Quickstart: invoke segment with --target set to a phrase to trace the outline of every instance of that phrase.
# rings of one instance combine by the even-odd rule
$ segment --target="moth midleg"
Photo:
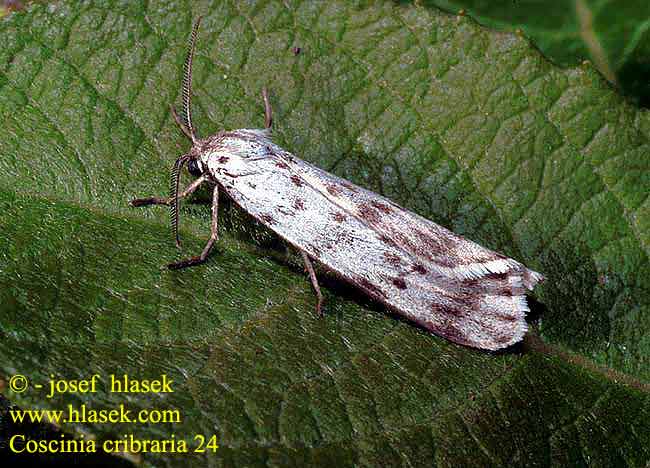
[[[323,298],[318,281],[313,265],[307,254],[302,250],[300,250],[304,263],[306,269],[309,275],[311,283],[314,289],[317,298],[316,313],[320,316],[324,315],[323,314],[321,309],[323,301]]]
[[[215,185],[213,192],[213,200],[211,212],[211,234],[209,239],[201,254],[175,263],[168,264],[168,268],[174,270],[180,269],[201,264],[205,262],[218,238],[218,210],[219,186]]]
[[[130,201],[131,206],[136,207],[146,206],[151,205],[167,205],[167,206],[171,203],[172,199],[171,197],[151,197],[147,198],[134,199]],[[187,196],[193,193],[201,184],[207,180],[207,176],[201,176],[193,182],[179,194],[179,199]]]
[[[272,110],[268,95],[268,91],[267,91],[266,87],[263,87],[262,92],[265,110],[265,128],[270,129],[272,125]]]

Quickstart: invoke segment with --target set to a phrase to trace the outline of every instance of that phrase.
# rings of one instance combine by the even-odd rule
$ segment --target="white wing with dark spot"
[[[257,130],[239,130],[216,136],[202,160],[211,174],[237,204],[284,239],[398,313],[455,342],[484,349],[499,349],[520,341],[526,331],[525,314],[528,310],[524,293],[542,279],[541,275],[528,269],[520,263],[465,239],[438,225],[399,206],[387,199],[324,171],[295,157],[270,141],[265,132]]]

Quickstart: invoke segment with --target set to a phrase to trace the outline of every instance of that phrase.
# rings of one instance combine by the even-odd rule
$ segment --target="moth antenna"
[[[272,110],[268,94],[267,88],[263,86],[262,92],[265,110],[265,128],[270,129],[272,125],[273,118],[272,117]]]
[[[183,118],[190,137],[193,143],[197,142],[195,131],[192,123],[191,106],[192,82],[192,71],[194,51],[199,28],[203,16],[199,16],[194,23],[192,30],[189,47],[183,69],[182,95],[183,109]]]
[[[192,140],[193,140],[193,136],[187,128],[177,113],[173,105],[170,105],[170,109],[174,119],[176,123],[185,135]]]
[[[172,231],[175,241],[177,247],[180,247],[180,241],[178,229],[179,225],[179,218],[178,205],[179,197],[180,171],[185,163],[189,160],[189,156],[185,155],[178,158],[175,162],[171,172],[170,208],[170,214]]]

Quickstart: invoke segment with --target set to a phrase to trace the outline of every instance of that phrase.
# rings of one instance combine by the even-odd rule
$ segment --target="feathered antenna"
[[[179,223],[179,218],[178,205],[179,195],[178,197],[180,178],[180,171],[185,163],[189,160],[190,156],[188,155],[183,155],[176,160],[171,172],[170,209],[170,213],[172,232],[174,236],[177,247],[180,247],[180,240],[178,231]]]
[[[194,51],[202,16],[199,16],[194,23],[190,39],[190,43],[183,69],[182,94],[183,109],[182,114],[187,132],[193,143],[197,143],[197,140],[192,122],[191,107],[192,81],[192,70]]]
[[[198,140],[192,122],[191,105],[192,83],[192,69],[194,52],[199,28],[202,18],[200,15],[194,23],[191,34],[189,47],[183,68],[182,95],[182,101],[183,105],[182,114],[182,122],[172,105],[171,110],[175,120],[186,135],[196,144]],[[190,159],[190,155],[185,155],[178,158],[175,162],[171,172],[170,203],[170,214],[172,231],[177,247],[180,247],[180,239],[178,230],[179,224],[179,212],[178,208],[180,177],[180,172],[184,164]]]

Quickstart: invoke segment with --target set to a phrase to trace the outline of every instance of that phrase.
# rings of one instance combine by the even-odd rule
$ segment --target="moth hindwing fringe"
[[[202,254],[169,265],[173,270],[205,262],[218,237],[217,214],[219,192],[224,192],[239,206],[301,253],[318,299],[316,308],[320,312],[322,295],[311,261],[315,260],[387,307],[431,331],[456,343],[478,348],[494,350],[509,346],[521,340],[526,332],[525,314],[529,310],[524,293],[543,279],[542,275],[527,268],[515,260],[485,248],[399,206],[387,198],[365,189],[302,160],[275,144],[270,138],[271,108],[267,92],[263,90],[266,128],[225,131],[203,138],[196,136],[191,114],[191,68],[200,18],[193,27],[183,78],[183,119],[171,108],[175,120],[192,143],[190,151],[177,159],[172,169],[172,195],[168,198],[149,198],[132,200],[134,206],[162,204],[171,206],[173,231],[177,238],[178,202],[205,183],[213,187],[213,200],[211,236]],[[179,191],[179,172],[185,164],[195,179],[186,189]]]

